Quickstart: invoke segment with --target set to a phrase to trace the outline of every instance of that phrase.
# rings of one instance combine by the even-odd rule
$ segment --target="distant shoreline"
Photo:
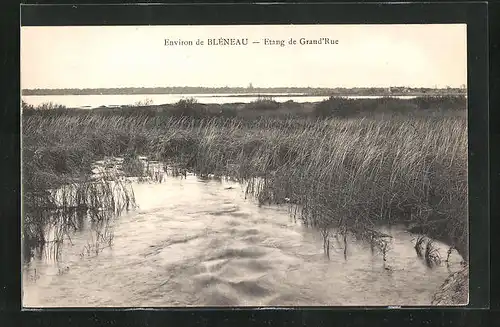
[[[409,88],[403,87],[381,88],[209,88],[187,87],[172,87],[170,88],[119,88],[77,89],[22,89],[22,96],[70,95],[193,95],[211,97],[243,97],[250,96],[271,97],[294,96],[300,97],[313,96],[422,96],[466,95],[466,90],[458,88],[433,89],[431,88]]]
[[[250,94],[252,93],[244,94],[225,94],[217,95],[187,94],[168,94],[154,93],[156,94],[146,93],[144,94],[137,93],[133,94],[24,94],[21,96],[75,96],[98,95],[172,95],[176,95],[195,96],[199,98],[232,98],[255,97],[260,97],[264,98],[269,97],[275,98],[284,97],[326,97],[330,96],[339,97],[385,97],[383,96],[392,97],[399,97],[406,96],[410,97],[429,96],[466,96],[466,94],[460,93],[402,93],[380,94],[332,94],[328,95],[308,94],[275,94],[271,93],[265,94]]]

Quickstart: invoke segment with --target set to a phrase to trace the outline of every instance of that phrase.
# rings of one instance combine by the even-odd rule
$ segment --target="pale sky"
[[[276,87],[282,86],[315,87],[411,86],[420,87],[459,87],[467,82],[466,24],[433,25],[270,25],[248,26],[95,26],[73,27],[21,27],[21,88],[102,88],[125,87],[200,86],[212,87],[233,86]],[[325,37],[338,40],[337,45],[288,45],[284,47],[263,44],[263,38],[282,40],[297,39],[297,44],[302,37],[310,40]],[[249,46],[207,46],[207,38],[248,38]],[[205,46],[164,46],[164,39],[177,40],[204,40]]]

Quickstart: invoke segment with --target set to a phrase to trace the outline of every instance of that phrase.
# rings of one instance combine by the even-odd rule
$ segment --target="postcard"
[[[205,26],[198,25],[104,26],[24,26],[21,30],[22,199],[22,298],[24,308],[84,307],[220,307],[367,306],[467,306],[469,299],[467,60],[466,24],[370,24],[263,25]]]

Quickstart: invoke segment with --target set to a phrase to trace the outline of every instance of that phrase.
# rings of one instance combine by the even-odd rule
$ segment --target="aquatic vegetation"
[[[416,240],[415,246],[415,250],[418,257],[423,257],[423,252],[422,254],[423,248],[423,243],[424,243],[426,239],[425,236],[421,235],[419,235]]]
[[[328,259],[330,258],[330,230],[326,229],[321,229],[320,231],[323,238],[323,244],[324,252]]]
[[[90,240],[88,240],[86,245],[84,246],[80,255],[82,257],[86,256],[97,255],[101,252],[106,248],[112,247],[114,236],[114,234],[109,221],[103,221],[98,223],[98,226],[94,226],[91,232],[91,236]]]
[[[166,163],[172,175],[185,176],[188,171],[200,176],[230,177],[247,185],[246,194],[256,198],[260,205],[273,204],[286,204],[296,219],[300,219],[304,225],[326,231],[333,230],[340,231],[347,246],[347,237],[361,237],[368,234],[379,226],[410,222],[422,230],[422,234],[454,246],[467,261],[467,123],[465,118],[449,116],[348,119],[324,118],[261,118],[244,120],[237,118],[219,118],[164,117],[105,115],[90,112],[77,115],[59,115],[33,114],[23,118],[23,173],[28,182],[23,192],[27,203],[32,203],[30,208],[51,206],[51,201],[44,198],[43,191],[60,179],[66,181],[87,175],[92,162],[106,156],[128,156],[134,158],[140,155]],[[49,218],[35,218],[33,212],[24,218],[30,235],[40,234],[36,220],[45,221]],[[389,248],[381,234],[372,234],[370,241],[385,256]],[[95,195],[96,204],[108,206],[114,201]],[[325,252],[329,255],[329,240],[325,231]],[[132,159],[129,163],[132,170],[139,168]],[[426,256],[433,258],[432,243]],[[89,189],[90,194],[100,194],[97,190]]]
[[[424,256],[427,266],[432,267],[435,265],[437,265],[441,264],[441,258],[438,250],[435,246],[433,241],[429,240],[427,243]]]
[[[133,191],[127,181],[108,174],[103,174],[99,176],[80,176],[79,178],[53,175],[50,183],[35,178],[26,180],[23,177],[23,241],[24,257],[27,261],[37,247],[42,254],[44,246],[50,245],[51,252],[54,258],[58,257],[60,247],[65,239],[71,242],[71,233],[83,228],[86,222],[97,224],[107,223],[111,218],[131,209],[136,205]],[[35,175],[41,175],[47,178],[48,171],[40,170],[31,173]],[[51,187],[47,187],[49,183]]]
[[[122,164],[122,169],[126,176],[142,177],[146,172],[145,173],[145,168],[144,164],[139,158],[132,156],[127,156],[124,160]]]

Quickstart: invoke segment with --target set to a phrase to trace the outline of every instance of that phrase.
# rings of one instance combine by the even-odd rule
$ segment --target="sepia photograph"
[[[99,307],[219,307],[466,306],[469,302],[468,110],[467,105],[467,24],[317,24],[313,25],[245,25],[21,26],[21,62],[22,296],[22,308]]]

